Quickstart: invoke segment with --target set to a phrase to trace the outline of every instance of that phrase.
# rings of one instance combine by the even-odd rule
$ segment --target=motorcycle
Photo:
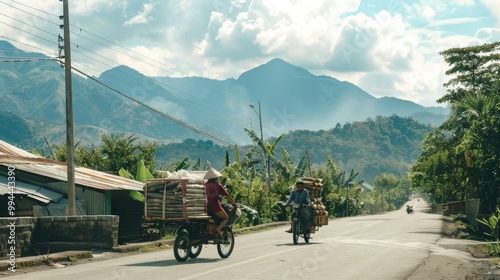
[[[311,209],[309,205],[297,204],[292,204],[292,227],[293,243],[298,245],[299,237],[303,237],[304,240],[307,244],[311,238],[310,227],[311,229],[311,223],[304,220],[305,218],[309,218],[309,221],[311,221],[312,215]]]
[[[407,204],[406,209],[407,214],[414,214],[413,206],[408,205]]]

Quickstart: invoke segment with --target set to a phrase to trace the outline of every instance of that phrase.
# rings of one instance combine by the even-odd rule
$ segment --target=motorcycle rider
[[[295,204],[310,205],[311,203],[310,195],[307,189],[304,188],[304,181],[299,178],[296,182],[296,188],[291,191],[290,195],[285,204],[286,207],[292,203]],[[309,233],[312,221],[312,211],[310,207],[301,207],[301,213],[297,213],[302,220],[305,224],[305,228],[306,230],[305,234]],[[292,232],[292,228],[288,229],[290,230],[286,230],[287,234]]]
[[[208,214],[218,216],[222,221],[216,229],[217,236],[222,236],[222,228],[226,225],[229,220],[229,216],[223,208],[219,200],[219,196],[226,196],[227,199],[235,209],[239,207],[234,200],[229,194],[223,186],[218,182],[218,178],[222,177],[222,174],[213,168],[210,168],[207,172],[204,178],[208,180],[205,184],[206,193],[207,199],[207,208]]]

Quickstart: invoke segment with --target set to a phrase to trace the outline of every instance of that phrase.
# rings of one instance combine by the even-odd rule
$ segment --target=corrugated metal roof
[[[20,182],[16,182],[12,192],[15,194],[22,195],[26,195],[31,198],[43,202],[43,203],[56,202],[60,201],[63,196],[62,194],[49,190],[45,188],[26,183]],[[7,184],[0,183],[0,195],[9,194],[9,189]],[[3,182],[7,182],[7,178],[0,175],[0,180]]]
[[[9,166],[14,166],[16,169],[65,182],[67,181],[67,167],[65,163],[36,156],[13,146],[5,142],[0,140],[0,165]],[[101,190],[130,190],[143,191],[143,183],[115,175],[80,167],[75,167],[75,184]]]
[[[30,158],[37,158],[40,156],[37,156],[31,153],[14,146],[9,144],[8,143],[1,140],[0,141],[0,156],[4,155],[5,156],[27,157]]]

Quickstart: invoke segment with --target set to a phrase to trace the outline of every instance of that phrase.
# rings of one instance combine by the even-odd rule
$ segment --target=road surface
[[[234,251],[228,259],[220,259],[215,245],[205,245],[199,257],[182,263],[177,262],[171,249],[162,250],[61,268],[9,276],[8,279],[44,279],[48,280],[59,279],[83,280],[110,279],[135,279],[139,280],[158,279],[288,279],[406,279],[424,262],[430,254],[443,254],[452,257],[456,256],[458,261],[464,257],[465,252],[442,249],[437,243],[441,233],[442,215],[426,213],[429,205],[422,201],[413,200],[407,204],[414,205],[415,214],[407,215],[404,208],[394,212],[377,215],[335,219],[312,235],[313,239],[307,245],[302,238],[297,246],[293,244],[292,235],[284,232],[288,227],[284,226],[236,236]]]

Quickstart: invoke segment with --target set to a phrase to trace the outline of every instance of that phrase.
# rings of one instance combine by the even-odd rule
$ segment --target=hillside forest
[[[441,203],[472,198],[481,198],[481,213],[493,213],[498,203],[500,164],[499,158],[500,146],[498,140],[500,136],[499,42],[472,47],[453,48],[440,53],[451,68],[445,73],[452,77],[446,85],[447,94],[437,101],[451,106],[451,113],[447,121],[436,128],[394,115],[390,117],[378,117],[361,122],[338,124],[332,130],[309,131],[305,130],[295,131],[262,141],[257,131],[244,129],[254,144],[247,147],[224,147],[215,145],[210,141],[187,139],[180,143],[161,145],[154,143],[137,143],[135,136],[115,135],[103,135],[101,148],[75,147],[75,163],[81,166],[118,173],[125,171],[136,179],[163,176],[165,171],[188,170],[205,170],[211,167],[221,170],[223,182],[233,197],[244,206],[257,211],[249,211],[239,223],[247,225],[282,219],[283,210],[279,202],[285,200],[298,177],[321,178],[323,186],[321,196],[322,202],[331,216],[347,216],[376,213],[395,209],[403,205],[414,192],[418,192],[431,202]],[[51,156],[59,160],[65,161],[65,147],[55,145]],[[144,176],[142,167],[150,171]]]

